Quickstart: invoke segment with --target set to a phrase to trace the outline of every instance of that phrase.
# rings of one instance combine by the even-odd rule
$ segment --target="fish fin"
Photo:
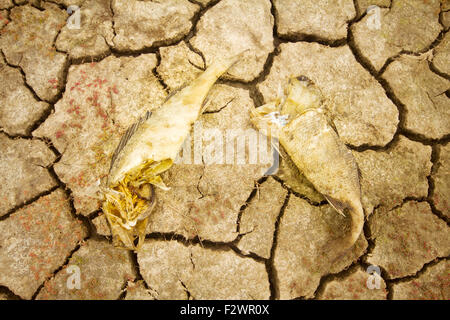
[[[337,212],[343,216],[345,216],[344,210],[348,207],[342,202],[327,195],[323,195],[328,202]]]
[[[280,153],[279,149],[277,145],[278,144],[278,139],[276,138],[272,138],[271,141],[271,145],[273,148],[273,163],[271,167],[264,173],[264,176],[268,176],[273,175],[278,171],[279,167],[279,161]],[[277,140],[277,141],[275,144],[274,140]]]
[[[250,120],[255,127],[265,135],[273,137],[278,139],[278,135],[277,133],[278,127],[277,123],[274,123],[273,120],[276,120],[276,117],[270,117],[271,113],[272,115],[279,114],[279,105],[277,100],[270,102],[261,106],[250,110]]]
[[[360,194],[361,194],[361,183],[360,183],[362,176],[362,171],[361,171],[359,166],[354,157],[352,152],[346,147],[344,148],[346,149],[345,152],[343,154],[345,159],[353,168],[353,175],[356,180],[356,184],[358,185]]]
[[[339,133],[333,121],[332,120],[328,120],[328,123],[333,130],[335,132],[338,137],[340,137],[339,134]]]
[[[360,196],[362,192],[361,185],[362,172],[358,164],[357,162],[356,164],[356,160],[355,162],[357,173],[358,180],[357,183],[359,187],[359,190]]]
[[[355,162],[358,176],[358,180],[361,181],[362,176],[362,172],[358,164]]]
[[[123,149],[142,123],[149,119],[152,113],[148,110],[144,116],[139,118],[135,123],[130,126],[122,137],[118,145],[113,154],[111,160],[110,169],[110,171],[113,166],[115,161],[116,161],[118,156]]]

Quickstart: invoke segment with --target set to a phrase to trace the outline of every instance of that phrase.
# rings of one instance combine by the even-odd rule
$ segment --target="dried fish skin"
[[[320,91],[307,77],[289,78],[285,96],[268,104],[255,109],[252,114],[252,121],[256,127],[266,133],[277,137],[294,163],[305,176],[338,212],[342,214],[348,214],[351,218],[351,229],[342,244],[344,250],[352,247],[362,232],[364,221],[364,214],[361,202],[361,196],[358,167],[351,152],[340,139],[327,115],[324,101]]]
[[[167,189],[160,175],[171,167],[191,129],[192,125],[203,111],[205,100],[209,91],[218,78],[237,62],[245,52],[238,55],[213,64],[209,67],[195,80],[169,97],[164,104],[151,113],[148,113],[128,129],[119,144],[111,160],[111,166],[103,192],[104,201],[102,207],[112,232],[114,244],[119,247],[132,250],[139,250],[144,240],[150,214],[155,203],[153,186]]]
[[[169,98],[161,107],[154,111],[150,117],[142,123],[126,144],[124,148],[113,165],[109,177],[109,184],[115,184],[122,179],[126,173],[148,160],[157,161],[161,161],[167,159],[175,159],[184,142],[190,131],[192,125],[201,113],[204,101],[210,89],[220,76],[239,60],[241,54],[236,57],[225,59],[218,63],[212,65],[208,68],[190,85],[185,87]]]

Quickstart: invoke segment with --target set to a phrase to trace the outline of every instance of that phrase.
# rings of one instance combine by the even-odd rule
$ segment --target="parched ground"
[[[438,299],[450,299],[450,143],[450,0],[176,0],[154,1],[120,0],[0,0],[0,299]],[[264,177],[267,164],[213,165],[202,159],[193,164],[177,164],[163,176],[171,191],[157,191],[158,203],[152,215],[143,249],[135,253],[114,248],[98,194],[100,182],[107,175],[111,156],[124,131],[144,113],[159,106],[169,93],[195,78],[206,65],[249,48],[244,57],[212,89],[205,113],[198,119],[203,128],[250,129],[249,110],[275,98],[289,76],[305,75],[314,81],[326,97],[339,136],[352,151],[361,171],[362,200],[366,216],[364,231],[351,251],[337,259],[333,258],[333,241],[345,233],[348,220],[334,211],[297,170],[283,150],[279,169],[274,176]],[[81,17],[79,30],[68,27],[66,20],[73,21],[66,8],[77,4]],[[80,270],[80,288],[68,285],[76,270]],[[378,266],[381,274],[368,272]]]

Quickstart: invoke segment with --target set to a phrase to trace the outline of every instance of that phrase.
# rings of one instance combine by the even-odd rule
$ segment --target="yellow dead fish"
[[[192,125],[203,111],[205,99],[209,91],[218,78],[239,60],[243,53],[236,56],[213,64],[209,67],[195,80],[169,97],[163,105],[151,113],[149,112],[135,124],[130,127],[122,138],[112,157],[110,171],[103,192],[104,200],[102,209],[110,225],[114,243],[117,246],[133,250],[139,249],[143,242],[148,221],[148,217],[155,203],[154,185],[166,190],[167,188],[159,175],[171,167],[190,131]]]
[[[285,94],[285,99],[279,98],[275,101],[262,106],[253,110],[251,115],[253,124],[267,135],[278,137],[279,141],[295,164],[305,176],[338,212],[342,214],[349,214],[351,218],[351,231],[343,240],[344,250],[352,247],[358,238],[362,230],[364,222],[364,214],[361,202],[361,196],[358,167],[351,152],[339,138],[331,121],[327,118],[322,95],[319,89],[308,79],[303,77],[290,77]]]

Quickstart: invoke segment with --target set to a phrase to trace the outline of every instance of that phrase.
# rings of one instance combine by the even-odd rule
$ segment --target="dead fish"
[[[203,111],[207,94],[217,79],[238,61],[245,52],[231,58],[226,58],[211,65],[195,80],[189,85],[182,88],[168,97],[166,101],[157,109],[141,118],[126,131],[112,157],[110,169],[105,186],[102,190],[104,200],[102,209],[110,225],[114,243],[117,246],[137,251],[143,243],[150,213],[155,203],[154,186],[168,190],[160,175],[171,167],[190,131],[192,125]]]
[[[348,214],[351,218],[351,229],[343,241],[344,250],[352,247],[362,232],[364,221],[364,214],[361,202],[361,194],[358,169],[357,164],[351,152],[340,139],[331,120],[326,116],[327,112],[321,92],[308,78],[303,76],[289,78],[285,93],[274,101],[253,110],[251,115],[252,123],[260,130],[269,136],[278,137],[279,141],[297,167],[314,186],[316,190],[322,194],[333,208],[343,215]]]

